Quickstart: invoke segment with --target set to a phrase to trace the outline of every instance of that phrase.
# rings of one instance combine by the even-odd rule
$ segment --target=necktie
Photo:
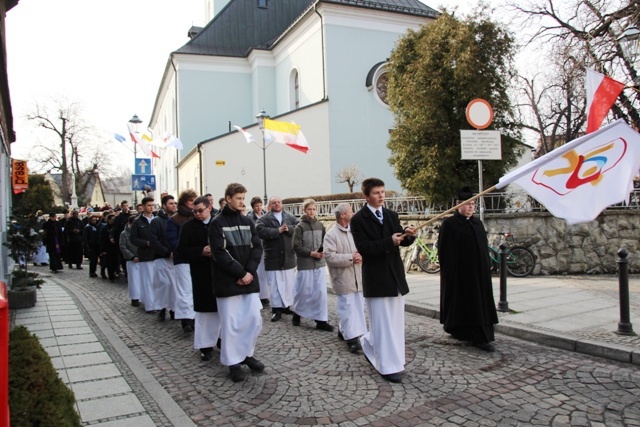
[[[381,210],[376,210],[375,213],[379,221],[382,223],[382,215],[380,211]]]

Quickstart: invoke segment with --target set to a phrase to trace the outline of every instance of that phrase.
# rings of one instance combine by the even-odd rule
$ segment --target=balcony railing
[[[484,213],[542,212],[546,212],[545,208],[534,199],[524,193],[514,192],[496,192],[483,196],[485,209]],[[427,202],[424,198],[415,196],[386,198],[384,206],[402,215],[440,214],[454,206],[454,199],[448,205],[435,205]],[[365,199],[353,199],[349,200],[316,202],[318,216],[333,216],[336,206],[341,203],[349,203],[355,213],[365,204]],[[607,209],[627,210],[632,209],[640,209],[640,188],[630,194],[628,204],[621,203],[611,206]],[[298,203],[284,205],[284,210],[293,215],[299,217],[303,214],[303,203]]]

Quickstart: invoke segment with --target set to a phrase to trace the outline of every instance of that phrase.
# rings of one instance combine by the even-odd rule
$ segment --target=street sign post
[[[154,191],[156,190],[156,179],[155,175],[147,175],[137,174],[132,176],[132,191],[140,191],[144,190],[147,185],[151,190]]]

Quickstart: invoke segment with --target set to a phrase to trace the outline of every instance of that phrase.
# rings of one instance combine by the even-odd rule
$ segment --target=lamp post
[[[259,127],[261,131],[262,137],[263,162],[263,171],[264,193],[264,205],[266,206],[268,203],[267,195],[266,172],[266,145],[264,127],[264,119],[269,117],[265,111],[261,110],[256,116],[259,122]]]
[[[630,62],[633,68],[635,66],[640,53],[640,30],[634,25],[629,25],[617,39],[623,52],[624,58]],[[637,75],[635,75],[635,68],[632,75],[634,77],[634,84],[638,85],[640,81]]]
[[[137,132],[138,128],[138,125],[143,122],[141,121],[137,115],[138,114],[134,114],[132,118],[128,122],[133,125],[133,133]],[[134,175],[135,173],[135,164],[137,156],[137,143],[134,139],[133,141],[134,149]],[[138,191],[134,190],[134,208],[138,209],[137,208],[137,192]]]

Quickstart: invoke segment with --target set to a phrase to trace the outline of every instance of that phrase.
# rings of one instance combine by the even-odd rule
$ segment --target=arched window
[[[300,94],[299,77],[299,72],[295,69],[291,71],[290,82],[290,110],[298,109],[300,106]]]

